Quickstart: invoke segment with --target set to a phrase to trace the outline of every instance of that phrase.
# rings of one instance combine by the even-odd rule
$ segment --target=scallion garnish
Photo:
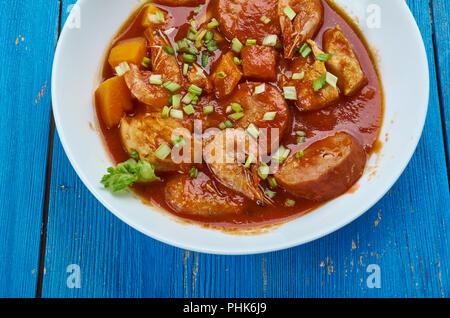
[[[270,177],[269,176],[267,180],[268,182],[270,187],[272,188],[276,188],[278,185],[277,181],[276,181],[275,177],[271,176]]]
[[[338,80],[338,79],[339,78],[334,75],[328,72],[326,74],[326,82],[333,87],[336,88]]]
[[[262,84],[257,86],[256,86],[254,91],[254,95],[260,94],[265,92],[265,83]]]
[[[223,71],[221,71],[216,74],[216,78],[222,79],[226,77],[228,75]]]
[[[128,63],[126,62],[121,62],[115,69],[115,70],[118,76],[122,76],[123,75],[129,71],[130,71],[130,68]]]
[[[275,119],[277,112],[266,112],[264,115],[263,120],[266,121],[273,121]]]
[[[295,200],[290,199],[286,199],[285,203],[283,204],[287,207],[291,208],[295,206],[296,202]]]
[[[175,52],[173,48],[169,46],[163,46],[164,50],[169,54],[173,55]]]
[[[322,53],[316,56],[316,59],[323,62],[327,62],[332,56],[332,54],[328,54]]]
[[[207,24],[207,27],[211,29],[216,27],[219,26],[219,22],[214,18]]]
[[[144,57],[142,60],[141,65],[146,68],[149,69],[151,66],[151,59],[147,57]]]
[[[310,46],[306,43],[304,43],[300,49],[299,52],[303,58],[305,58],[310,54],[312,50]]]
[[[246,46],[249,46],[254,45],[258,42],[254,39],[247,39],[246,42]]]
[[[170,154],[172,150],[171,149],[168,145],[167,143],[164,143],[159,146],[159,147],[154,153],[154,154],[158,159],[163,160],[167,158]]]
[[[181,95],[179,94],[177,94],[172,96],[172,106],[175,108],[179,108],[181,104]]]
[[[195,179],[196,178],[198,177],[199,172],[197,168],[193,167],[192,169],[191,167],[190,173],[190,177]]]
[[[272,157],[273,160],[279,163],[281,163],[285,161],[288,157],[290,153],[290,149],[286,149],[284,146],[280,146],[276,152]]]
[[[265,196],[271,199],[272,199],[276,196],[276,192],[272,191],[268,189],[267,188],[264,192]]]
[[[201,62],[203,67],[207,67],[207,66],[209,62],[209,54],[208,52],[204,52],[202,53]]]
[[[195,110],[193,106],[191,105],[186,105],[188,106],[184,106],[183,109],[184,111],[188,116],[194,114],[195,112]]]
[[[263,46],[268,46],[273,47],[277,45],[278,38],[277,35],[273,34],[272,34],[265,37],[262,43]]]
[[[171,108],[167,106],[164,106],[163,110],[162,111],[162,115],[161,115],[163,119],[165,119],[169,118]]]
[[[162,76],[157,74],[154,74],[150,76],[149,80],[150,84],[157,85],[162,85]]]
[[[206,46],[209,52],[213,52],[219,49],[218,45],[216,41],[211,40],[211,41],[208,42]]]
[[[250,155],[248,156],[246,161],[244,165],[244,168],[249,169],[255,158],[254,157],[252,154],[248,154]]]
[[[210,31],[208,31],[207,33],[206,31],[205,39],[205,43],[207,43],[213,39],[214,37],[214,32]]]
[[[174,93],[180,89],[181,87],[180,85],[174,82],[168,81],[162,85],[164,86],[164,87],[171,92]]]
[[[233,128],[234,126],[234,125],[230,120],[226,120],[225,123],[226,128]]]
[[[184,115],[182,110],[175,109],[171,109],[170,112],[170,117],[177,119],[183,119]]]
[[[245,114],[241,112],[239,113],[234,113],[228,116],[229,118],[234,120],[235,121],[239,120],[240,119],[245,116]]]
[[[326,81],[326,75],[324,74],[319,78],[313,81],[313,87],[315,92],[316,92],[325,87],[327,82]]]
[[[295,156],[298,160],[299,159],[303,157],[304,155],[304,154],[303,150],[301,150],[297,152]]]
[[[172,142],[174,146],[175,147],[176,147],[180,148],[186,146],[186,142],[182,136],[178,136],[180,137],[174,138],[173,137]]]
[[[234,57],[233,60],[236,65],[241,65],[242,64],[242,60],[237,57]]]
[[[232,40],[232,50],[236,53],[240,53],[243,47],[243,44],[238,40],[240,39],[234,38]]]
[[[183,74],[185,77],[188,73],[189,69],[189,64],[184,63],[183,66]]]
[[[266,180],[270,172],[270,168],[269,167],[266,163],[262,163],[258,168],[258,174],[261,179]]]
[[[287,86],[283,87],[284,96],[286,100],[297,100],[297,95],[296,88],[293,86]]]
[[[203,115],[208,115],[213,113],[214,111],[214,106],[212,105],[208,105],[203,107],[203,112],[202,110]]]
[[[264,16],[261,17],[260,20],[262,22],[265,24],[267,24],[271,22],[271,19],[264,15]]]
[[[246,130],[246,132],[252,136],[257,140],[260,135],[258,128],[253,124],[250,124]]]
[[[297,14],[296,13],[288,4],[283,10],[286,15],[291,21],[294,19]]]
[[[305,74],[305,72],[300,72],[302,73],[295,73],[292,75],[292,79],[295,80],[300,80],[304,78]]]
[[[240,104],[236,103],[232,103],[231,106],[231,107],[234,111],[238,113],[238,112],[242,112],[243,110],[242,106]]]

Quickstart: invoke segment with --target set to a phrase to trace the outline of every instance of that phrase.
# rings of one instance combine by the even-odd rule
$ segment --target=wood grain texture
[[[45,181],[50,114],[50,83],[52,58],[58,30],[59,5],[55,1],[42,6],[36,1],[16,1],[0,0],[0,59],[2,63],[0,74],[0,97],[2,113],[0,117],[0,179],[2,183],[0,191],[0,297],[35,297],[45,184]]]
[[[437,58],[436,62],[439,82],[439,91],[441,104],[442,122],[444,126],[444,130],[446,142],[447,158],[447,166],[450,165],[450,102],[450,71],[449,67],[450,63],[450,23],[449,19],[450,11],[450,2],[443,0],[431,0],[432,15],[433,19],[434,41]]]
[[[450,221],[448,183],[435,68],[430,15],[428,0],[409,0],[408,4],[416,18],[424,38],[429,60],[432,85],[429,112],[423,136],[416,153],[399,181],[377,205],[353,223],[326,237],[306,245],[274,253],[252,256],[216,256],[183,251],[155,241],[135,231],[114,217],[93,198],[82,184],[71,167],[56,136],[53,160],[44,280],[42,293],[44,297],[336,297],[448,297],[450,293],[449,238],[445,228]],[[382,285],[380,289],[369,289],[366,284],[368,264],[378,264],[381,269]],[[68,264],[78,264],[81,268],[81,289],[69,289],[66,285]]]

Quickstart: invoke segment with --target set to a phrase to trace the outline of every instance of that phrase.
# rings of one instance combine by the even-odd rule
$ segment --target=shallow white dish
[[[143,204],[139,199],[132,197],[115,196],[104,190],[99,181],[111,163],[99,134],[91,125],[96,123],[93,102],[93,94],[100,81],[99,73],[107,50],[113,37],[132,12],[145,1],[141,0],[79,0],[73,14],[80,15],[70,17],[61,34],[54,60],[52,82],[53,111],[58,132],[65,151],[79,177],[99,201],[120,219],[145,234],[163,242],[182,248],[202,252],[222,254],[249,254],[273,251],[296,246],[319,238],[339,229],[361,215],[383,197],[400,176],[413,154],[421,135],[427,111],[429,92],[429,79],[427,58],[423,42],[414,18],[403,0],[335,0],[357,21],[367,40],[377,54],[379,61],[378,65],[385,92],[385,109],[381,136],[384,145],[378,155],[373,155],[355,193],[343,195],[309,214],[286,223],[268,232],[255,235],[234,235],[177,221],[174,216]],[[374,3],[379,6],[381,17],[381,28],[369,28],[366,22]],[[388,142],[383,141],[385,134],[389,135]],[[407,58],[398,52],[408,52]]]

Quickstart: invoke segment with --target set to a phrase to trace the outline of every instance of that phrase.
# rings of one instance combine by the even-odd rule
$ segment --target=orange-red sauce
[[[318,111],[308,112],[300,112],[295,105],[289,105],[293,119],[281,143],[296,152],[300,149],[304,149],[314,142],[340,131],[348,132],[359,140],[369,154],[372,150],[377,140],[382,118],[383,104],[383,95],[382,88],[373,57],[365,41],[350,19],[339,9],[324,1],[324,23],[315,40],[321,47],[323,33],[337,24],[341,26],[345,35],[353,47],[368,81],[368,85],[354,96],[350,97],[341,96],[340,101],[336,104]],[[166,204],[163,184],[173,173],[159,174],[163,183],[142,184],[136,185],[132,188],[144,201],[160,207],[180,217],[207,225],[222,228],[239,228],[260,226],[282,222],[309,212],[321,204],[296,198],[296,204],[294,208],[285,208],[284,203],[287,198],[293,198],[284,189],[277,187],[274,207],[260,207],[254,202],[247,200],[246,213],[214,219],[182,215],[174,211]],[[119,128],[108,129],[98,115],[101,130],[107,147],[115,164],[129,159],[129,155],[121,143]],[[173,15],[177,32],[173,32],[169,37],[172,43],[181,39],[185,36],[189,25],[187,21],[193,17],[193,7],[169,7],[156,5]],[[143,35],[144,29],[140,23],[145,8],[141,8],[130,19],[119,33],[112,45],[123,40]],[[298,146],[295,131],[304,130],[307,134],[306,142]],[[103,79],[114,76],[113,71],[106,60],[103,70]],[[210,60],[207,71],[213,68],[221,54],[218,49]],[[219,111],[216,115],[218,123],[226,119],[224,112]],[[205,166],[200,170],[214,179],[209,169]],[[143,108],[136,101],[136,113]],[[278,68],[283,73],[284,66],[282,62]],[[219,47],[223,51],[228,51],[230,47]],[[267,184],[262,183],[263,188],[268,188]],[[220,101],[212,104],[221,105]],[[208,10],[212,9],[210,4]]]

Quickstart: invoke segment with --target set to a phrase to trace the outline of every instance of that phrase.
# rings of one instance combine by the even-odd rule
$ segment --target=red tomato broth
[[[354,136],[364,147],[368,155],[372,152],[377,141],[382,119],[383,105],[383,93],[374,59],[363,37],[346,14],[324,0],[324,23],[314,41],[322,48],[322,35],[327,29],[334,28],[336,23],[340,25],[345,35],[353,47],[369,83],[353,97],[341,96],[338,103],[318,111],[302,112],[293,104],[289,102],[290,122],[281,143],[291,150],[291,155],[317,141],[340,131],[344,131]],[[312,211],[323,204],[293,197],[285,190],[280,187],[273,189],[276,193],[273,206],[261,207],[255,202],[246,199],[246,213],[223,217],[207,218],[177,213],[165,201],[164,184],[174,173],[157,173],[162,181],[149,184],[137,184],[132,187],[134,192],[146,203],[159,207],[184,219],[205,225],[225,229],[234,229],[256,227],[281,223]],[[115,164],[125,161],[130,157],[121,140],[119,127],[108,129],[101,119],[97,110],[100,129],[107,148]],[[167,36],[173,44],[184,37],[187,31],[189,19],[193,17],[193,7],[169,7],[156,4],[156,6],[168,12],[174,17],[167,28],[173,27],[177,30]],[[196,113],[192,119],[203,119],[207,118],[198,112],[203,105],[210,104],[215,106],[215,113],[208,119],[209,125],[217,127],[218,123],[228,119],[225,109],[229,104],[226,97],[222,100],[212,99],[208,96],[202,96],[195,107]],[[126,22],[111,46],[123,40],[143,35],[145,28],[140,24],[146,5],[141,8]],[[211,74],[221,54],[231,49],[228,41],[211,57],[206,71]],[[281,49],[277,69],[280,75],[290,75],[287,70],[288,62],[283,61]],[[111,78],[115,74],[106,60],[102,72],[103,79]],[[296,130],[306,131],[306,141],[302,144],[297,146]],[[145,110],[145,106],[134,100],[136,113],[127,114],[132,117]],[[286,199],[293,199],[297,202],[294,208],[288,208],[284,206]],[[216,180],[205,163],[199,170]],[[261,181],[261,189],[270,189],[266,181]],[[212,10],[211,1],[207,1],[207,10]],[[270,83],[281,90],[277,83]],[[180,69],[183,63],[179,59]]]

